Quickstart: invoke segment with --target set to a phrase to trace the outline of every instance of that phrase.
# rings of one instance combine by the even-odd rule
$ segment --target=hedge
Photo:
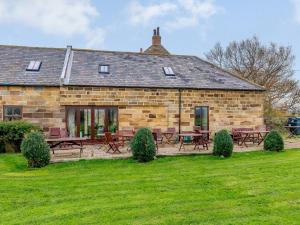
[[[18,120],[20,121],[8,121],[0,122],[0,145],[4,146],[4,150],[7,152],[11,152],[11,151],[15,152],[19,152],[20,150],[20,145],[25,135],[32,131],[36,131],[40,130],[40,128],[28,122]],[[3,149],[0,150],[3,151]]]

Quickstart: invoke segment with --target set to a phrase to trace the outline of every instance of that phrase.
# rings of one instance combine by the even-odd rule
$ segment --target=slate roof
[[[0,46],[0,85],[34,85],[53,86],[57,86],[61,83],[59,79],[62,71],[66,49],[44,48],[31,47],[9,46]],[[40,71],[26,71],[27,66],[31,60],[36,61],[42,61]]]
[[[210,89],[251,90],[265,90],[259,86],[232,75],[202,60],[195,56],[187,56],[171,55],[165,56],[151,55],[136,53],[101,51],[74,49],[72,51],[72,58],[69,62],[68,68],[69,74],[63,85],[86,86],[127,87],[175,88]],[[59,86],[66,53],[66,49],[25,47],[0,46],[0,85],[30,85],[53,86]],[[31,60],[42,60],[42,65],[39,72],[30,72],[25,70]],[[98,70],[99,64],[108,64],[110,67],[110,74],[99,74]],[[175,73],[175,77],[166,77],[161,67],[170,66]]]
[[[170,55],[166,56],[150,55],[137,53],[115,52],[97,51],[79,50],[73,49],[73,60],[69,85],[113,86],[132,87],[150,87],[173,88],[217,89],[253,90],[263,90],[263,88],[236,77],[202,60],[195,56],[188,56]],[[110,74],[98,74],[98,68],[99,64],[110,64]],[[167,66],[172,67],[176,77],[166,77],[162,68]]]

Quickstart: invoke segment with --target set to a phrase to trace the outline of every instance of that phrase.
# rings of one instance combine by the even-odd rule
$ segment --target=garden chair
[[[60,138],[61,137],[61,133],[60,128],[50,128],[49,134],[49,138]]]
[[[208,135],[204,134],[202,136],[196,137],[193,138],[193,141],[195,145],[194,150],[196,150],[198,148],[200,150],[199,146],[201,146],[202,145],[204,150],[208,150],[208,148],[209,140]],[[200,133],[200,131],[199,130],[195,130],[196,133]]]
[[[163,137],[162,133],[161,128],[154,128],[153,131],[153,133],[156,133],[157,142],[160,142],[161,145],[163,141]]]
[[[116,153],[121,153],[121,150],[120,152],[119,147],[123,146],[123,143],[114,139],[111,133],[109,132],[105,132],[105,140],[106,146],[107,144],[109,148],[108,149],[106,152],[108,153],[111,149],[113,154]]]

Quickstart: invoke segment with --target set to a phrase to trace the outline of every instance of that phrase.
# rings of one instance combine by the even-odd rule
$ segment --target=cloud
[[[300,0],[292,0],[291,2],[293,3],[295,11],[295,17],[296,21],[300,24]]]
[[[130,17],[130,22],[134,25],[147,25],[151,22],[155,21],[159,17],[164,17],[164,26],[168,29],[176,29],[188,27],[194,27],[200,24],[200,20],[204,21],[207,20],[222,10],[222,9],[215,4],[213,0],[178,0],[170,2],[162,2],[155,4],[143,5],[137,0],[131,2],[129,9]]]
[[[177,5],[167,2],[163,3],[153,4],[147,6],[143,6],[139,1],[135,0],[133,1],[132,1],[129,7],[130,19],[131,23],[135,25],[140,24],[147,24],[151,19],[159,17],[168,14],[177,9]]]
[[[33,0],[0,0],[0,23],[7,24],[16,24],[36,29],[47,34],[66,37],[81,36],[85,39],[88,47],[97,47],[101,46],[104,40],[104,35],[105,31],[103,29],[91,26],[93,19],[97,18],[100,14],[96,7],[93,6],[89,0],[53,0],[49,1]],[[98,36],[99,40],[95,40]]]

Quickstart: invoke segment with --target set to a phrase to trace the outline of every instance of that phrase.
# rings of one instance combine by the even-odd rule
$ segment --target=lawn
[[[28,169],[22,155],[0,154],[0,224],[123,224],[240,224],[299,224],[300,218],[300,150],[290,150],[280,153],[257,152],[247,153],[235,153],[231,159],[219,159],[212,156],[189,156],[160,158],[148,164],[142,164],[129,160],[98,160],[53,164],[41,169]]]

